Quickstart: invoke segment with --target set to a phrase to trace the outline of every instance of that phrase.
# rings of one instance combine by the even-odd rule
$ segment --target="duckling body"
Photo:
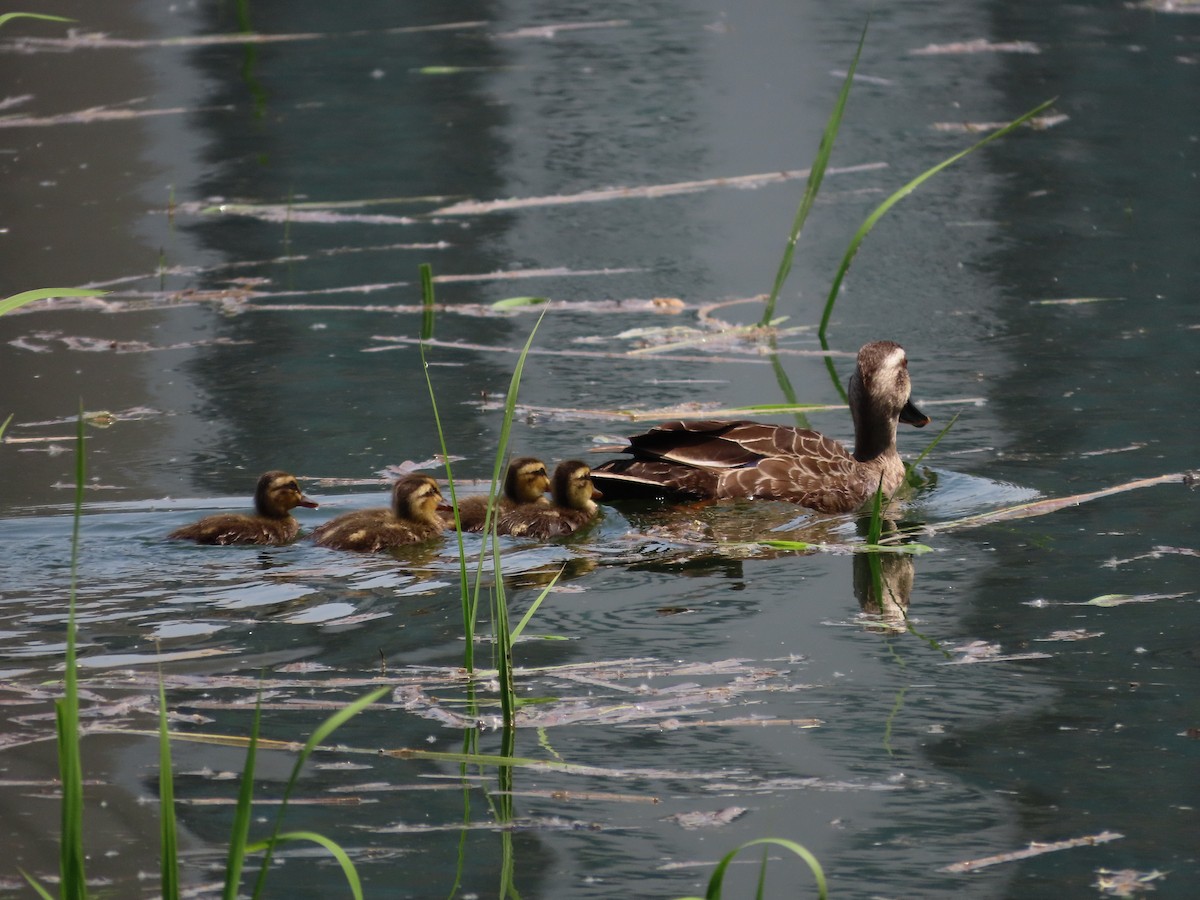
[[[595,480],[609,498],[662,497],[677,499],[717,499],[734,498],[786,500],[822,512],[848,512],[859,508],[881,484],[886,495],[895,491],[904,480],[904,466],[895,446],[897,422],[922,427],[930,421],[910,400],[911,386],[904,349],[892,341],[877,341],[864,345],[858,353],[856,371],[850,380],[848,397],[855,428],[855,448],[852,454],[838,442],[813,430],[745,421],[666,422],[630,439],[627,450],[634,458],[606,461],[592,472]]]
[[[544,494],[550,487],[550,480],[543,462],[533,457],[521,457],[511,461],[506,471],[502,497],[497,500],[493,514],[496,518],[521,506],[548,507]],[[488,510],[488,497],[481,495],[466,497],[458,503],[458,508],[461,527],[464,532],[478,532],[483,530]]]
[[[317,545],[334,549],[364,552],[375,552],[428,541],[438,537],[446,529],[446,524],[436,511],[443,498],[435,480],[425,475],[409,475],[393,484],[391,509],[370,509],[343,514],[314,529],[312,536]]]
[[[279,545],[288,543],[295,539],[299,531],[299,524],[290,514],[290,510],[296,507],[318,508],[318,504],[303,495],[294,476],[282,471],[270,471],[259,477],[254,498],[256,514],[220,514],[204,518],[197,522],[177,529],[168,535],[169,539],[188,540],[207,545],[255,544],[264,545]]]
[[[590,467],[577,459],[559,462],[555,470],[553,484],[554,505],[524,504],[502,512],[497,522],[497,533],[543,540],[573,533],[593,520],[599,509],[594,501],[603,497],[592,482]]]

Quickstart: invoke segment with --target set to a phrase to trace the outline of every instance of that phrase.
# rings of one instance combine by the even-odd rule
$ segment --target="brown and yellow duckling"
[[[676,499],[771,499],[789,501],[822,512],[849,512],[860,508],[881,482],[884,493],[890,495],[902,484],[905,470],[895,443],[898,422],[922,427],[931,420],[910,401],[911,386],[904,349],[892,341],[877,341],[864,345],[858,352],[856,370],[849,382],[848,399],[855,429],[855,449],[850,453],[838,442],[812,430],[746,421],[666,422],[628,440],[631,459],[612,460],[599,465],[594,472],[596,482],[610,499],[661,497]]]
[[[572,534],[592,521],[599,511],[595,501],[603,497],[592,482],[590,467],[577,459],[559,462],[555,470],[552,491],[555,505],[549,506],[531,504],[515,507],[501,513],[497,523],[497,533],[545,540],[554,537]]]
[[[286,544],[295,539],[299,531],[299,524],[289,513],[295,507],[317,508],[318,504],[303,495],[294,476],[282,471],[268,471],[259,478],[254,496],[255,514],[220,514],[207,517],[191,525],[179,528],[168,535],[170,539],[188,540],[207,545],[255,544],[266,545]]]
[[[528,506],[545,508],[549,506],[543,494],[550,488],[550,481],[544,462],[532,457],[521,457],[511,461],[506,472],[502,495],[497,502],[493,515],[497,517],[518,508]],[[475,495],[460,500],[458,506],[459,518],[463,532],[478,532],[483,530],[488,508],[487,495]]]
[[[392,489],[392,505],[390,509],[369,509],[342,514],[313,530],[312,537],[319,546],[335,549],[365,552],[375,552],[428,541],[437,537],[448,527],[437,511],[443,499],[436,481],[430,476],[413,474],[398,480]]]

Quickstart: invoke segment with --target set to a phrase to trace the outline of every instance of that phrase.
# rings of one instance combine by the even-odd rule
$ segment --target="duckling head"
[[[507,499],[515,503],[521,504],[537,502],[550,487],[550,481],[544,462],[532,457],[521,457],[511,461],[507,469],[504,487],[504,493]]]
[[[303,495],[294,476],[286,472],[276,470],[264,473],[258,481],[255,493],[255,505],[258,515],[268,518],[286,518],[294,507],[318,508],[318,503]]]
[[[432,477],[425,475],[409,475],[394,483],[392,509],[396,518],[409,521],[442,524],[437,510],[443,499],[436,481]]]
[[[568,460],[558,463],[554,473],[553,493],[556,505],[572,509],[582,510],[594,515],[598,508],[595,502],[603,496],[595,487],[592,480],[590,466],[578,460]]]

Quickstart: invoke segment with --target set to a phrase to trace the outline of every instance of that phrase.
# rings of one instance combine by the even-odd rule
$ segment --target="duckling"
[[[207,517],[193,524],[175,530],[168,535],[169,539],[188,540],[207,545],[255,544],[268,545],[286,544],[295,539],[299,530],[299,524],[289,513],[295,507],[317,508],[319,504],[303,495],[294,476],[278,470],[264,473],[258,480],[254,497],[256,514],[220,514]]]
[[[568,460],[559,463],[554,472],[553,485],[554,506],[528,504],[512,508],[501,513],[497,523],[497,533],[543,540],[572,533],[591,522],[599,510],[594,501],[603,498],[592,482],[590,467],[578,460]]]
[[[890,340],[865,344],[858,352],[856,370],[849,382],[848,400],[855,430],[855,448],[851,454],[840,443],[811,430],[745,421],[668,422],[629,439],[630,459],[611,460],[598,466],[592,475],[605,494],[614,499],[652,496],[685,499],[747,498],[789,501],[822,512],[849,512],[860,508],[882,482],[884,494],[892,494],[904,480],[904,466],[895,447],[898,421],[921,428],[931,420],[913,404],[905,350]]]
[[[431,540],[443,532],[447,525],[437,512],[443,498],[436,482],[431,476],[413,474],[395,482],[392,492],[392,504],[390,509],[369,509],[343,514],[315,528],[311,536],[319,546],[342,550],[374,552]]]
[[[505,512],[526,505],[545,507],[549,505],[543,496],[550,486],[550,480],[543,462],[533,457],[521,457],[511,461],[506,472],[502,497],[498,500],[493,515],[498,516]],[[487,512],[487,496],[475,495],[460,500],[458,508],[461,527],[464,532],[478,532],[483,530]]]

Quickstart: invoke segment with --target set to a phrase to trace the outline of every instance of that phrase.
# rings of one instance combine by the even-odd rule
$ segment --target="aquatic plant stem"
[[[871,213],[855,233],[836,273],[824,307],[818,331],[818,337],[822,348],[828,351],[827,331],[833,308],[846,274],[864,239],[874,226],[893,206],[912,193],[922,184],[934,175],[998,138],[1002,137],[1051,106],[1057,98],[1051,98],[994,132],[975,144],[926,170],[889,196]],[[827,356],[827,364],[833,372],[832,363]],[[841,386],[835,375],[835,383],[841,392]]]
[[[855,73],[865,41],[869,22],[869,17],[861,35],[855,54],[841,88],[836,102],[828,120],[806,182],[805,191],[795,217],[771,291],[768,297],[760,324],[765,327],[775,318],[774,313],[777,298],[791,270],[797,242],[803,227],[817,196],[839,131]]]
[[[75,491],[71,549],[68,616],[63,698],[56,702],[56,711],[62,802],[60,861],[61,893],[62,900],[85,900],[87,893],[83,839],[83,787],[79,723],[79,704],[76,655],[77,631],[76,609],[80,537],[86,468],[85,455],[85,422],[83,404],[80,400],[76,437]]]

